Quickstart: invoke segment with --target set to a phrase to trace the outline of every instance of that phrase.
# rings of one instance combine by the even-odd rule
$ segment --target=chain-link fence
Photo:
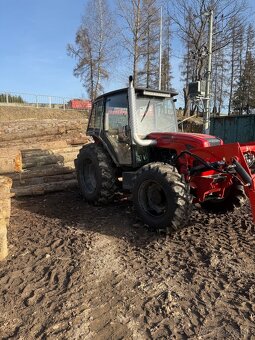
[[[15,106],[26,106],[39,108],[42,107],[46,108],[69,109],[91,109],[91,101],[83,99],[77,99],[47,95],[33,94],[24,93],[6,92],[0,92],[0,105]]]

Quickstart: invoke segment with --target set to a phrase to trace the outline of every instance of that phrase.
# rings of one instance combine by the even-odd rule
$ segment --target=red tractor
[[[110,202],[119,188],[132,192],[134,206],[139,216],[144,223],[153,228],[163,229],[167,232],[181,228],[187,224],[191,211],[192,203],[200,203],[210,209],[225,211],[242,205],[248,196],[250,200],[254,222],[255,220],[255,142],[244,145],[238,143],[224,144],[222,140],[214,136],[192,133],[179,133],[173,97],[178,93],[138,88],[134,88],[132,78],[130,78],[129,87],[105,94],[98,97],[93,104],[87,130],[87,134],[93,137],[94,143],[86,145],[81,149],[75,163],[79,186],[82,195],[89,203],[102,204]]]

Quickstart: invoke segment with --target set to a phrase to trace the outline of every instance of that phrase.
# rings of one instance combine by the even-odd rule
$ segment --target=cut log
[[[9,172],[18,172],[22,171],[22,164],[21,153],[19,150],[10,148],[5,148],[7,149],[0,149],[0,174],[5,174]]]
[[[42,167],[46,165],[55,164],[63,165],[64,167],[65,163],[73,162],[75,158],[76,159],[80,149],[80,146],[76,147],[69,147],[64,149],[54,150],[54,152],[51,150],[34,150],[23,152],[22,153],[22,168],[25,169],[37,168]]]
[[[64,158],[62,155],[58,155],[50,154],[49,155],[41,156],[35,156],[26,158],[22,160],[22,165],[23,169],[28,169],[33,168],[42,167],[45,165],[55,164],[64,165]]]
[[[72,179],[76,179],[76,173],[74,172],[70,173],[62,174],[48,176],[40,177],[34,177],[23,179],[25,178],[21,178],[18,180],[14,180],[13,183],[13,188],[23,187],[27,186],[43,184],[48,183],[60,182],[67,181]]]
[[[12,191],[17,197],[22,196],[29,196],[42,195],[50,192],[61,191],[69,189],[72,189],[77,187],[77,182],[76,178],[71,180],[67,180],[62,182],[47,183],[36,185],[32,185],[24,187],[13,188]]]
[[[65,146],[67,147],[60,148],[44,149],[40,148],[36,149],[37,148],[31,149],[21,150],[22,158],[24,159],[30,157],[34,157],[50,155],[52,154],[59,155],[72,152],[77,152],[78,155],[81,146]]]
[[[6,197],[7,198],[0,197],[0,219],[9,219],[10,215],[11,204],[10,195],[10,188],[9,191]]]
[[[12,184],[12,180],[8,177],[4,176],[0,176],[0,197],[4,196],[5,197],[9,197],[8,194],[10,195],[10,191]]]
[[[82,135],[78,137],[68,138],[66,139],[67,143],[67,144],[72,145],[83,145],[88,143],[92,141],[91,137],[84,135]]]
[[[40,143],[40,142],[32,144],[27,144],[20,148],[21,151],[25,151],[33,149],[44,150],[60,149],[68,147],[68,144],[66,140],[53,140],[55,141],[43,142]]]
[[[51,120],[47,119],[45,120],[36,120],[18,121],[6,123],[1,124],[0,131],[0,141],[21,140],[19,139],[27,138],[43,136],[56,135],[60,135],[67,134],[74,131],[79,132],[83,132],[84,128],[85,122],[81,120],[57,120],[53,119]]]
[[[7,228],[9,224],[11,205],[10,195],[10,191],[12,183],[11,179],[7,177],[0,176],[0,260],[4,259],[8,254],[7,239]]]
[[[3,260],[8,254],[7,237],[7,229],[6,222],[7,221],[3,220],[3,223],[1,219],[0,220],[0,260]]]
[[[10,173],[6,175],[11,178],[14,181],[20,181],[28,179],[35,177],[42,177],[56,175],[66,174],[73,173],[74,169],[73,170],[74,165],[72,163],[68,166],[62,166],[57,164],[49,165],[45,165],[44,167],[33,170],[26,170],[20,173]],[[71,169],[71,165],[73,166]]]

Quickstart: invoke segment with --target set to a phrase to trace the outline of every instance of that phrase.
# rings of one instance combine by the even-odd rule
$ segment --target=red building
[[[92,102],[89,100],[77,99],[73,99],[68,102],[68,107],[72,109],[89,110],[92,108]]]

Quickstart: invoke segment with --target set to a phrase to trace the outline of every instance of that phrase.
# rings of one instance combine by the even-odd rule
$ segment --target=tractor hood
[[[170,133],[152,133],[147,136],[148,139],[157,141],[156,147],[162,148],[179,149],[179,148],[189,150],[196,148],[208,147],[211,146],[221,145],[224,143],[221,139],[214,136],[204,134],[194,133],[184,133],[174,132]]]

